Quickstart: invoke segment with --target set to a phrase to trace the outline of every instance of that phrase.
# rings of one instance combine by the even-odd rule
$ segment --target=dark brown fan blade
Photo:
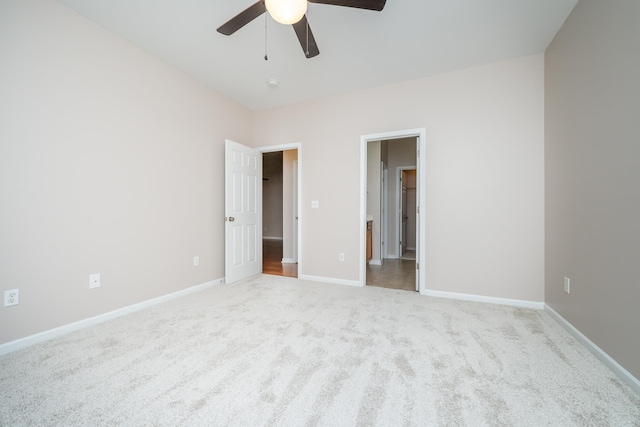
[[[356,8],[372,10],[376,11],[380,11],[385,7],[386,0],[307,0],[311,3],[323,4]]]
[[[307,18],[305,14],[302,19],[293,25],[295,31],[304,53],[305,53],[306,58],[311,58],[316,56],[319,54],[319,50],[312,32],[308,24]]]
[[[257,2],[243,11],[221,26],[216,30],[220,33],[226,35],[231,35],[250,22],[266,12],[266,8],[263,0]]]

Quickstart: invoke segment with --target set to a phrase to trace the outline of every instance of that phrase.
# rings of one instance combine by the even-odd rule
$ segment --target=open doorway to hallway
[[[418,291],[416,270],[417,264],[416,254],[418,245],[417,218],[418,173],[418,136],[407,137],[367,142],[367,186],[366,190],[367,228],[371,233],[370,243],[371,247],[366,249],[368,254],[365,275],[365,285],[414,291]]]
[[[267,152],[263,152],[263,175],[262,179],[263,191],[262,222],[263,226],[263,264],[262,273],[268,274],[292,277],[298,277],[297,250],[297,182],[298,178],[297,157],[298,150],[290,150]]]

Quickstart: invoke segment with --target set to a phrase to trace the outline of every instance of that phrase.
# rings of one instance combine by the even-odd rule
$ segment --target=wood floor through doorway
[[[411,291],[415,291],[416,270],[415,269],[416,260],[398,259],[385,259],[382,266],[367,264],[366,271],[366,286],[372,286]]]
[[[263,273],[267,274],[298,278],[298,264],[282,263],[283,253],[283,241],[275,239],[263,239]]]

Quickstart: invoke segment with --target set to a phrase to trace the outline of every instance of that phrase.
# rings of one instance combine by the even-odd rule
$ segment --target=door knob
[[[231,222],[235,221],[235,218],[234,217],[230,217],[227,219]]]

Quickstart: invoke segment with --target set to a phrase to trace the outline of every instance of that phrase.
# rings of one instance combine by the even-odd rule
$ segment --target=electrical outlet
[[[194,266],[198,266],[199,264],[199,256],[195,256],[193,260],[193,264]]]
[[[564,292],[568,294],[570,293],[570,280],[568,277],[564,277]]]
[[[339,261],[343,261],[345,260],[345,256],[344,253],[339,253]]]
[[[6,290],[4,293],[4,305],[5,307],[19,304],[19,289],[14,289],[12,290]]]
[[[89,277],[89,288],[91,289],[95,288],[100,287],[100,275],[99,273],[97,274],[91,274]]]

